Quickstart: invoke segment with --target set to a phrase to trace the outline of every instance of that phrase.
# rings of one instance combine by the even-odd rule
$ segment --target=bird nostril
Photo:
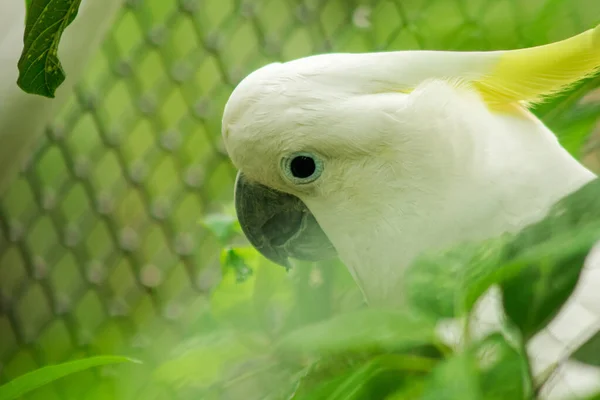
[[[275,214],[275,215],[265,222],[262,227],[262,231],[269,241],[270,244],[276,246],[282,246],[297,233],[301,225],[304,212],[297,210],[290,210]]]

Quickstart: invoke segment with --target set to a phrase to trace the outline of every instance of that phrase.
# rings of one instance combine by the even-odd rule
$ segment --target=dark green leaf
[[[289,351],[300,352],[332,353],[359,350],[382,349],[404,349],[434,342],[434,322],[407,312],[370,309],[366,309],[338,315],[329,320],[303,327],[286,335],[280,343],[281,348]]]
[[[429,372],[435,367],[437,360],[403,354],[383,354],[369,359],[352,362],[348,359],[346,363],[340,362],[326,363],[323,367],[323,361],[318,362],[319,367],[311,371],[302,380],[293,398],[294,400],[337,399],[366,399],[383,398],[394,393],[398,394],[400,388],[404,394],[415,392],[421,383],[424,372]],[[334,373],[323,374],[323,369]]]
[[[583,363],[600,367],[600,331],[599,331],[589,339],[580,347],[572,354],[572,358]]]
[[[557,203],[545,219],[524,229],[510,244],[510,256],[516,262],[512,265],[522,264],[516,275],[502,283],[504,309],[508,316],[518,327],[526,339],[532,336],[551,321],[571,294],[579,278],[583,263],[590,249],[600,237],[600,180],[596,180]]]
[[[51,98],[55,97],[55,92],[65,79],[65,74],[58,58],[58,49],[63,32],[76,16],[80,5],[81,0],[30,0],[27,9],[23,51],[18,62],[19,76],[17,82],[18,86],[27,93],[36,94]]]
[[[355,355],[341,354],[339,355],[326,356],[321,357],[307,368],[297,382],[292,398],[295,400],[301,400],[326,399],[328,395],[334,391],[338,386],[358,369],[363,367],[369,360],[368,355]]]
[[[328,396],[327,400],[342,400],[351,399],[360,400],[382,399],[394,394],[403,388],[405,395],[410,388],[414,392],[422,381],[422,377],[403,370],[410,365],[394,365],[393,359],[394,355],[384,355],[374,359],[363,367],[357,370],[338,385],[334,391]]]
[[[335,387],[326,397],[329,400],[356,400],[362,397],[368,389],[368,385],[373,378],[380,372],[380,368],[376,362],[370,362],[353,371],[338,384]]]
[[[300,386],[292,398],[292,400],[342,400],[359,399],[366,394],[369,383],[379,371],[379,367],[373,362],[368,362],[364,364],[339,373],[335,376],[312,385],[309,387]]]
[[[512,346],[501,334],[496,333],[483,340],[477,349],[477,355],[483,358],[479,363],[480,385],[483,396],[486,400],[503,400],[507,399],[516,400],[520,400],[529,399],[533,390],[529,374],[527,361],[525,356],[516,346]]]
[[[223,250],[222,265],[225,269],[231,269],[235,274],[236,278],[236,282],[241,283],[245,282],[253,273],[253,269],[248,266],[245,259],[240,255],[239,250],[231,248],[226,248]]]
[[[127,362],[140,362],[129,358],[118,356],[97,356],[44,367],[25,374],[16,378],[0,387],[0,400],[12,400],[20,398],[27,393],[47,384],[74,373],[79,372],[94,367]]]

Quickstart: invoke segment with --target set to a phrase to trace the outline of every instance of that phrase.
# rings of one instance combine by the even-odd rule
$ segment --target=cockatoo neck
[[[305,200],[307,204],[359,284],[370,304],[392,306],[401,304],[403,300],[402,279],[406,268],[421,252],[447,248],[460,242],[482,240],[508,232],[514,232],[543,217],[554,203],[594,178],[593,174],[573,158],[559,143],[551,131],[532,115],[526,114],[520,116],[496,115],[492,126],[461,130],[462,134],[443,139],[440,144],[432,143],[431,153],[421,155],[430,165],[434,159],[438,170],[416,176],[405,176],[401,171],[386,182],[378,182],[376,173],[365,168],[364,185],[351,194],[342,192],[329,194],[326,201]],[[402,171],[401,164],[407,160],[398,159],[390,170]]]

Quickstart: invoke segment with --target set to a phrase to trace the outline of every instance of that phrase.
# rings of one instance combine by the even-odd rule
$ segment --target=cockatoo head
[[[541,176],[540,166],[526,164],[538,161],[565,176],[565,163],[580,167],[558,144],[553,135],[523,107],[521,101],[535,101],[592,72],[600,63],[598,47],[594,47],[595,63],[577,61],[581,55],[565,52],[565,42],[599,36],[594,30],[575,37],[549,46],[541,54],[538,48],[517,51],[468,53],[421,51],[360,54],[328,54],[268,65],[247,76],[234,90],[225,108],[222,129],[225,146],[235,166],[240,170],[234,191],[238,218],[249,241],[268,258],[287,267],[288,257],[312,260],[341,256],[370,301],[385,301],[401,280],[403,268],[421,251],[451,244],[459,240],[477,239],[514,229],[539,217],[565,188],[540,200],[511,203],[510,198],[518,189],[533,197],[547,189],[548,178],[532,186],[530,179]],[[573,59],[571,76],[557,74],[554,82],[548,56]],[[521,174],[525,178],[510,184],[513,174]]]

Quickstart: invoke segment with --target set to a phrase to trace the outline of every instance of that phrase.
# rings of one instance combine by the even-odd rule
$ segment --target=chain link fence
[[[234,173],[220,142],[220,115],[230,92],[244,75],[269,62],[292,59],[320,52],[358,52],[397,49],[475,50],[513,48],[540,44],[573,35],[600,23],[600,2],[594,0],[232,0],[130,0],[125,3],[108,37],[72,96],[0,203],[0,378],[3,382],[41,365],[92,354],[116,353],[126,349],[134,354],[143,353],[148,361],[202,327],[209,290],[219,281],[219,242],[198,223],[199,219],[231,203]],[[131,379],[127,389],[112,389],[111,369],[81,373],[78,386],[57,385],[31,398],[93,398],[91,387],[107,385],[117,398],[184,398],[173,388],[148,384],[140,367],[139,379]],[[588,154],[585,158],[592,166],[598,159]]]

